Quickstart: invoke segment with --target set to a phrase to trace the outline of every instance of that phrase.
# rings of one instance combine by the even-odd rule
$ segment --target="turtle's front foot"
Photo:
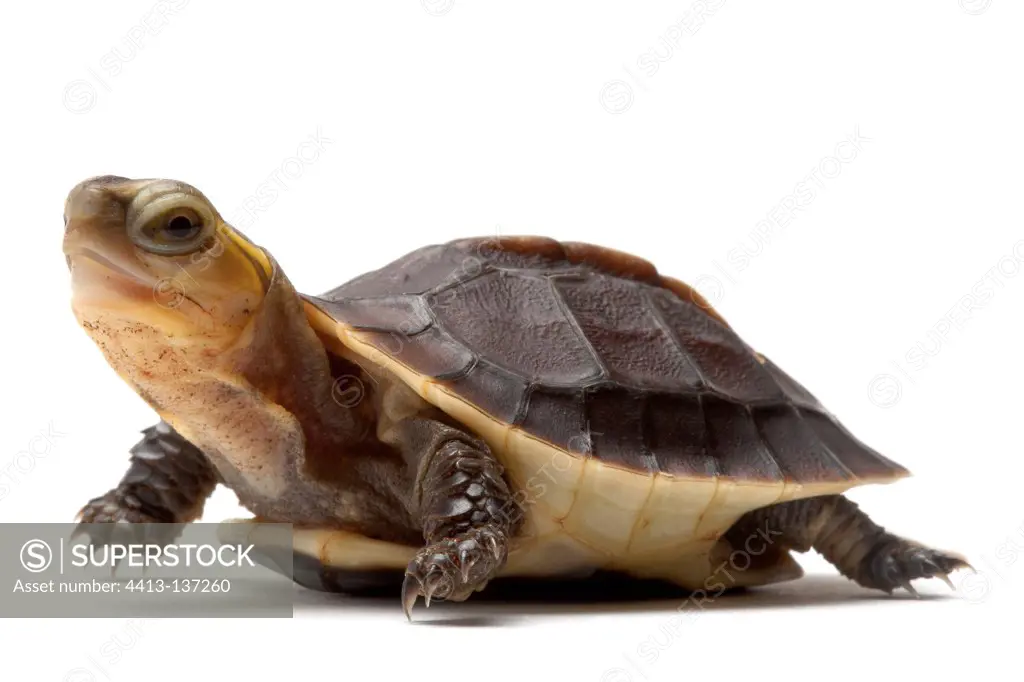
[[[474,592],[483,589],[505,563],[508,549],[508,542],[504,532],[492,526],[482,526],[430,545],[420,550],[407,569],[402,592],[403,606],[407,616],[411,616],[411,610],[419,596],[423,596],[428,607],[432,599],[455,601],[465,600]]]
[[[435,433],[436,448],[429,455],[421,478],[422,494],[421,520],[427,545],[419,551],[407,568],[402,597],[405,614],[411,618],[411,610],[419,596],[423,596],[428,606],[432,599],[462,601],[485,586],[505,564],[510,539],[518,525],[522,512],[515,502],[503,477],[503,469],[484,444],[465,435],[454,434],[449,427],[438,424],[430,427]]]
[[[90,500],[79,512],[77,518],[81,525],[104,523],[159,523],[167,521],[154,516],[142,510],[140,500],[129,495],[122,495],[118,489],[113,489],[104,495]]]
[[[93,544],[108,544],[128,531],[133,538],[143,531],[131,528],[131,524],[169,524],[165,530],[153,525],[148,532],[159,538],[142,538],[151,542],[174,540],[178,532],[174,525],[192,521],[200,515],[205,501],[216,485],[216,474],[203,453],[162,421],[143,431],[144,438],[131,449],[131,464],[117,487],[87,503],[78,514],[79,525],[73,535],[88,534]]]
[[[95,498],[85,505],[78,515],[78,525],[72,534],[72,538],[83,535],[87,536],[90,545],[99,546],[136,543],[164,545],[170,543],[180,534],[181,525],[170,523],[168,519],[155,516],[142,509],[141,502],[130,494],[124,494],[117,488],[100,497]]]
[[[937,577],[953,587],[948,575],[955,570],[962,568],[972,568],[964,558],[956,554],[932,549],[890,534],[884,534],[876,545],[862,560],[856,579],[862,585],[882,590],[890,594],[900,586],[916,596],[917,594],[911,583],[915,579]]]

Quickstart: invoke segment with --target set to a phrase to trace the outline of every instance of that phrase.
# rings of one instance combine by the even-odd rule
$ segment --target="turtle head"
[[[332,448],[359,430],[353,412],[332,400],[333,380],[325,348],[307,320],[304,303],[273,259],[225,222],[204,195],[187,184],[165,180],[135,180],[108,176],[86,179],[72,190],[65,203],[63,248],[72,275],[72,307],[79,322],[113,368],[178,433],[206,453],[217,453],[225,471],[261,491],[277,490],[283,480],[276,465],[303,443],[330,442]]]
[[[242,332],[266,295],[275,268],[269,256],[226,223],[206,197],[188,184],[167,180],[136,180],[104,175],[79,183],[70,193],[65,204],[65,234],[63,247],[72,276],[73,308],[90,335],[102,319],[108,333],[119,324],[121,329],[137,334],[142,329],[181,342],[202,343],[209,349],[227,344]]]

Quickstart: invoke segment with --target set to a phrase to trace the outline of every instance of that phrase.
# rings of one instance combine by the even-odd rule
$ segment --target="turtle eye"
[[[211,210],[195,195],[183,195],[171,196],[163,195],[153,200],[139,211],[129,225],[129,235],[134,243],[147,251],[161,255],[183,255],[199,250],[208,242],[214,231],[215,220]]]
[[[166,217],[162,226],[157,228],[157,236],[163,237],[169,243],[188,241],[202,231],[202,220],[195,212],[188,209],[182,209]]]

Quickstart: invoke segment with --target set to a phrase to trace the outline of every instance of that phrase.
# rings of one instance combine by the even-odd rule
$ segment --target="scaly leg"
[[[403,443],[408,459],[418,462],[415,486],[419,519],[426,544],[409,564],[402,590],[403,607],[408,617],[418,597],[423,595],[428,606],[432,598],[459,601],[484,588],[503,566],[507,558],[510,540],[522,515],[503,477],[503,469],[483,442],[440,421],[422,418],[403,420],[390,435],[397,443]]]
[[[143,430],[144,438],[132,448],[129,468],[118,485],[104,495],[91,500],[79,511],[80,530],[85,531],[85,525],[123,522],[180,524],[192,521],[200,516],[206,500],[218,483],[216,472],[201,451],[181,436],[164,422]],[[102,541],[108,542],[111,534],[107,532]]]
[[[914,579],[938,577],[952,586],[947,575],[958,568],[971,567],[964,558],[956,554],[933,549],[894,535],[877,525],[854,503],[839,495],[801,499],[770,506],[750,512],[741,518],[725,535],[735,546],[759,528],[767,528],[781,546],[801,552],[812,548],[820,553],[845,576],[865,587],[878,589],[890,593],[899,586],[916,595],[911,583]]]

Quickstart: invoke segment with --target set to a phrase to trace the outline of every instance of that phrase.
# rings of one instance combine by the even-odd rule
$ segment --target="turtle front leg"
[[[85,532],[88,524],[123,523],[156,523],[177,524],[191,522],[200,516],[206,500],[216,487],[217,477],[215,471],[203,453],[164,422],[143,430],[143,439],[132,447],[129,468],[117,486],[101,496],[90,500],[79,512],[79,532]],[[102,538],[90,538],[95,542],[100,540],[108,542],[115,526],[111,526],[111,531]]]
[[[416,418],[407,420],[399,427],[402,442],[420,452],[414,491],[419,520],[426,543],[409,564],[402,590],[403,607],[408,618],[418,597],[423,596],[428,606],[431,599],[461,601],[483,588],[505,564],[511,538],[522,515],[503,477],[503,468],[483,442],[440,421]]]
[[[856,504],[839,494],[790,501],[755,510],[742,517],[725,536],[736,549],[742,549],[747,539],[756,534],[770,542],[778,542],[782,547],[802,552],[812,548],[819,552],[846,577],[865,587],[877,589],[890,593],[901,586],[913,595],[917,594],[911,583],[915,579],[936,577],[952,585],[947,575],[958,568],[971,568],[964,558],[954,553],[929,548],[907,539],[892,534],[873,522]]]

